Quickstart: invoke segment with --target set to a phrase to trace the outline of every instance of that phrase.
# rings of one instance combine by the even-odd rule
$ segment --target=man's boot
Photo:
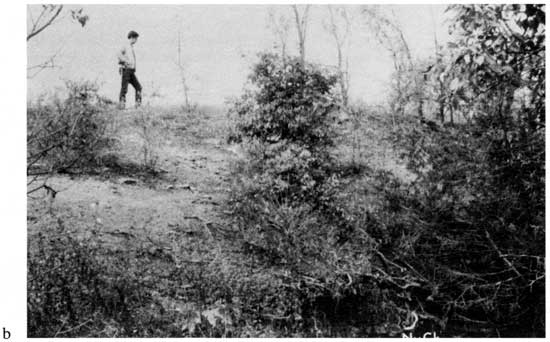
[[[119,98],[119,102],[118,107],[120,109],[125,109],[126,107],[126,96],[125,96],[121,94]]]
[[[136,91],[135,107],[137,108],[141,106],[141,91]]]

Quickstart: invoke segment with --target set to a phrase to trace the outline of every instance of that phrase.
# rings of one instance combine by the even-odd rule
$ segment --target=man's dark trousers
[[[135,74],[135,69],[126,68],[122,68],[122,81],[121,85],[120,98],[119,98],[121,106],[125,106],[124,105],[126,101],[126,96],[128,89],[128,84],[130,84],[134,87],[135,91],[135,98],[136,106],[139,106],[141,103],[141,94],[142,88]]]

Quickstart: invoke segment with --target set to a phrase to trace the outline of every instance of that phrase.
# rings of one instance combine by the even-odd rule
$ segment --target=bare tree
[[[189,89],[187,80],[185,67],[182,60],[181,41],[181,30],[178,30],[177,47],[177,66],[179,71],[180,77],[182,84],[185,101],[185,104],[186,108],[190,108],[189,93]]]
[[[399,62],[405,65],[412,66],[413,64],[409,47],[401,28],[396,22],[393,10],[391,12],[391,16],[381,12],[380,7],[376,5],[370,5],[368,6],[363,6],[362,12],[366,17],[368,25],[373,29],[374,33],[380,44],[382,46],[391,52],[398,54],[401,60]]]
[[[33,12],[29,7],[27,13],[28,13],[30,26],[27,33],[27,42],[42,32],[56,22],[63,19],[60,15],[64,9],[64,5],[42,5],[39,12],[33,16]],[[61,48],[45,61],[41,63],[27,67],[28,74],[27,78],[33,78],[43,70],[51,68],[51,69],[56,68],[55,59],[61,51]],[[76,21],[83,27],[84,27],[90,17],[83,13],[83,8],[70,10],[71,18]]]
[[[383,47],[389,52],[392,57],[396,78],[396,84],[395,88],[397,95],[396,101],[392,105],[392,112],[396,112],[402,114],[404,113],[405,93],[409,81],[407,73],[409,73],[414,69],[414,65],[408,44],[404,37],[402,29],[396,24],[396,20],[393,20],[379,10],[379,6],[363,6],[362,13],[365,17],[367,21],[367,25],[370,27],[379,43]],[[416,89],[418,83],[416,77],[413,81]]]
[[[325,27],[334,40],[337,51],[337,59],[338,77],[342,100],[344,107],[347,107],[349,98],[349,60],[345,50],[349,42],[351,31],[351,22],[345,7],[340,7],[334,8],[330,5],[327,6],[329,17],[329,22],[325,24]]]
[[[292,5],[293,13],[294,13],[295,21],[298,37],[298,44],[300,56],[301,63],[304,64],[305,62],[306,50],[305,48],[307,32],[307,28],[310,6],[306,4],[303,11],[301,15],[297,5]]]
[[[281,49],[281,55],[284,60],[287,56],[287,46],[288,38],[290,27],[290,18],[286,15],[282,13],[278,13],[274,7],[270,7],[268,11],[268,18],[269,26],[275,35],[278,42],[278,44]]]
[[[36,19],[32,16],[32,11],[28,11],[32,25],[30,29],[27,34],[27,41],[34,37],[52,24],[59,16],[64,6],[62,5],[42,5],[42,9]]]
[[[60,19],[60,15],[65,5],[56,5],[48,4],[46,5],[42,5],[41,10],[38,14],[36,18],[33,15],[32,11],[28,10],[31,25],[29,31],[27,32],[27,36],[26,40],[28,41],[40,33],[59,19]],[[89,18],[87,14],[83,14],[83,9],[82,8],[75,10],[71,10],[72,19],[78,21],[82,27],[85,25]]]
[[[437,77],[437,81],[439,85],[439,93],[437,98],[439,118],[442,124],[445,120],[445,106],[446,102],[445,89],[445,85],[443,80],[441,77]],[[433,8],[430,8],[430,14],[433,28],[434,50],[435,63],[436,67],[441,67],[442,58],[441,57],[440,49],[437,37],[437,33],[435,19],[433,11]]]

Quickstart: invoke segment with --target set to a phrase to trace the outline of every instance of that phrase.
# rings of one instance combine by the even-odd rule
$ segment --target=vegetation
[[[411,312],[405,309],[401,312],[400,287],[406,288],[412,284],[402,284],[379,265],[378,258],[387,259],[378,249],[379,242],[367,230],[375,224],[361,206],[356,206],[342,196],[353,179],[346,171],[345,164],[337,163],[331,156],[329,147],[334,144],[330,133],[334,130],[334,122],[329,114],[336,106],[338,95],[331,95],[332,87],[336,85],[335,78],[310,65],[303,65],[291,58],[273,63],[273,57],[262,56],[251,77],[255,91],[244,96],[243,101],[236,104],[236,113],[248,120],[238,126],[245,138],[257,142],[249,144],[249,159],[236,169],[232,203],[236,225],[239,229],[238,239],[244,252],[258,259],[267,272],[280,274],[273,269],[284,270],[279,281],[300,295],[278,315],[283,317],[279,323],[279,332],[289,331],[310,336],[335,336],[396,335],[404,330],[396,321],[411,319]],[[305,79],[321,80],[324,82],[295,82],[287,79],[303,74]],[[299,89],[293,89],[289,96],[280,96],[284,87],[298,83]],[[287,139],[270,139],[271,135],[258,135],[267,124],[271,133]],[[264,70],[269,70],[275,77],[259,77]],[[276,303],[282,303],[289,298],[285,292]],[[296,326],[294,317],[300,317],[300,325]],[[293,134],[286,134],[289,125],[293,130]],[[383,308],[372,303],[379,300]]]
[[[330,91],[337,79],[333,76],[327,76],[321,71],[310,65],[303,65],[299,59],[281,59],[273,55],[262,55],[250,78],[256,88],[247,92],[234,106],[233,113],[238,121],[236,126],[240,134],[239,138],[247,139],[253,147],[250,151],[254,156],[248,166],[254,170],[258,190],[269,189],[279,194],[280,198],[296,196],[301,197],[305,196],[316,197],[319,189],[329,175],[327,168],[330,164],[330,157],[326,149],[334,142],[330,116],[335,104],[330,95]],[[264,186],[265,181],[271,185]]]
[[[45,179],[51,174],[74,171],[98,162],[101,151],[110,144],[106,132],[110,121],[106,115],[106,100],[97,94],[98,86],[90,82],[77,83],[68,81],[66,85],[67,92],[65,98],[56,98],[49,102],[40,101],[34,105],[30,105],[27,112],[27,176],[31,177],[29,185],[33,184],[28,192],[33,192],[43,187]]]
[[[420,335],[431,331],[442,337],[459,336],[542,337],[545,332],[545,207],[544,196],[545,174],[545,5],[451,5],[456,40],[445,47],[439,46],[433,60],[413,61],[400,28],[371,8],[364,11],[378,38],[391,37],[387,50],[395,52],[395,73],[389,109],[348,103],[343,64],[335,73],[306,61],[305,48],[308,6],[301,17],[294,6],[301,56],[291,57],[285,48],[288,23],[272,14],[282,45],[281,54],[260,53],[243,95],[233,102],[228,116],[230,128],[216,121],[208,109],[159,111],[146,107],[124,119],[136,130],[118,131],[120,145],[135,147],[135,157],[147,169],[169,168],[166,173],[177,178],[180,159],[196,163],[196,155],[172,155],[174,141],[195,149],[208,144],[207,154],[221,153],[227,141],[246,147],[243,156],[235,157],[218,189],[220,203],[200,208],[201,196],[192,201],[200,213],[215,211],[216,221],[182,212],[177,224],[144,222],[142,231],[133,225],[125,233],[79,207],[78,224],[65,211],[42,213],[29,236],[28,275],[28,336],[165,337],[347,337]],[[51,174],[78,168],[82,171],[103,153],[109,107],[91,84],[69,84],[68,99],[29,107],[29,170]],[[160,172],[151,172],[147,196],[174,191]],[[193,196],[196,187],[209,187],[203,178],[171,197],[174,202]],[[341,112],[352,114],[351,120],[339,120]]]
[[[421,329],[447,334],[466,334],[470,336],[537,336],[544,332],[544,82],[544,6],[456,6],[449,9],[455,13],[458,41],[449,46],[450,58],[440,58],[437,62],[452,61],[444,67],[432,68],[438,79],[443,79],[444,96],[436,95],[452,124],[459,113],[469,118],[466,122],[444,126],[402,118],[394,137],[416,179],[411,184],[384,172],[374,174],[371,184],[382,197],[379,207],[366,213],[354,211],[347,202],[335,199],[345,181],[335,173],[315,180],[320,190],[310,197],[296,196],[304,186],[297,178],[286,178],[286,182],[297,185],[281,195],[278,183],[261,182],[264,171],[260,168],[238,169],[239,178],[249,179],[236,192],[237,213],[245,250],[261,255],[268,265],[283,267],[296,279],[305,276],[310,282],[300,307],[294,309],[305,321],[322,322],[322,334],[337,334],[339,301],[357,303],[356,295],[378,293],[389,287],[394,289],[382,297],[386,306],[383,312],[376,312],[371,302],[345,309],[349,312],[371,312],[357,327],[359,334],[394,335],[404,332],[402,322],[413,316],[420,317]],[[286,111],[277,111],[280,102],[294,103],[292,98],[277,95],[277,86],[264,87],[261,78],[253,77],[259,88],[256,99],[276,100],[246,106],[249,119],[264,109],[267,114],[241,128],[245,135],[273,117],[284,118]],[[287,154],[283,160],[275,153],[271,158],[252,150],[247,166],[259,161],[271,171],[299,161],[299,154]],[[317,306],[321,297],[331,303],[329,313]],[[270,142],[264,150],[275,151],[286,143]],[[419,96],[417,88],[410,96],[397,95],[404,101]],[[270,77],[270,81],[284,86],[284,78]],[[304,113],[313,109],[295,105],[294,110]],[[344,318],[350,326],[354,326],[354,317]],[[299,130],[292,135],[299,141],[303,131]],[[387,315],[382,322],[375,319],[383,314]],[[298,174],[309,175],[303,167]],[[277,174],[270,174],[269,179],[277,179]],[[263,69],[262,60],[255,71]],[[329,145],[318,144],[326,151]],[[352,256],[342,251],[353,250]],[[315,170],[324,170],[316,164]]]
[[[447,67],[447,77],[456,77],[450,81],[446,100],[450,122],[453,122],[453,114],[470,115],[468,122],[438,129],[437,131],[413,130],[407,134],[409,167],[418,174],[418,181],[407,191],[392,191],[391,205],[397,212],[407,213],[407,220],[415,216],[414,233],[418,247],[411,250],[414,260],[408,260],[427,271],[422,274],[438,274],[432,281],[441,295],[447,296],[441,303],[449,309],[449,320],[469,331],[474,321],[481,327],[477,334],[485,333],[504,336],[540,335],[544,332],[544,6],[457,6],[452,8],[456,14],[455,28],[460,37],[457,43],[450,46],[454,62]],[[396,219],[392,224],[400,228],[394,234],[402,235],[408,224]],[[450,247],[451,253],[437,255],[432,252],[435,246]],[[440,293],[445,287],[449,293]]]

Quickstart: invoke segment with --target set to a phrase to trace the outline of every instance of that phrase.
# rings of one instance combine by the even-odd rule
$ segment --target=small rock
[[[188,184],[175,184],[177,185],[171,184],[166,187],[166,190],[188,190],[193,191],[192,187]]]
[[[188,184],[183,184],[178,187],[181,189],[192,190],[191,186]]]
[[[125,178],[120,180],[121,184],[133,185],[137,184],[138,181],[136,179],[130,178]]]

